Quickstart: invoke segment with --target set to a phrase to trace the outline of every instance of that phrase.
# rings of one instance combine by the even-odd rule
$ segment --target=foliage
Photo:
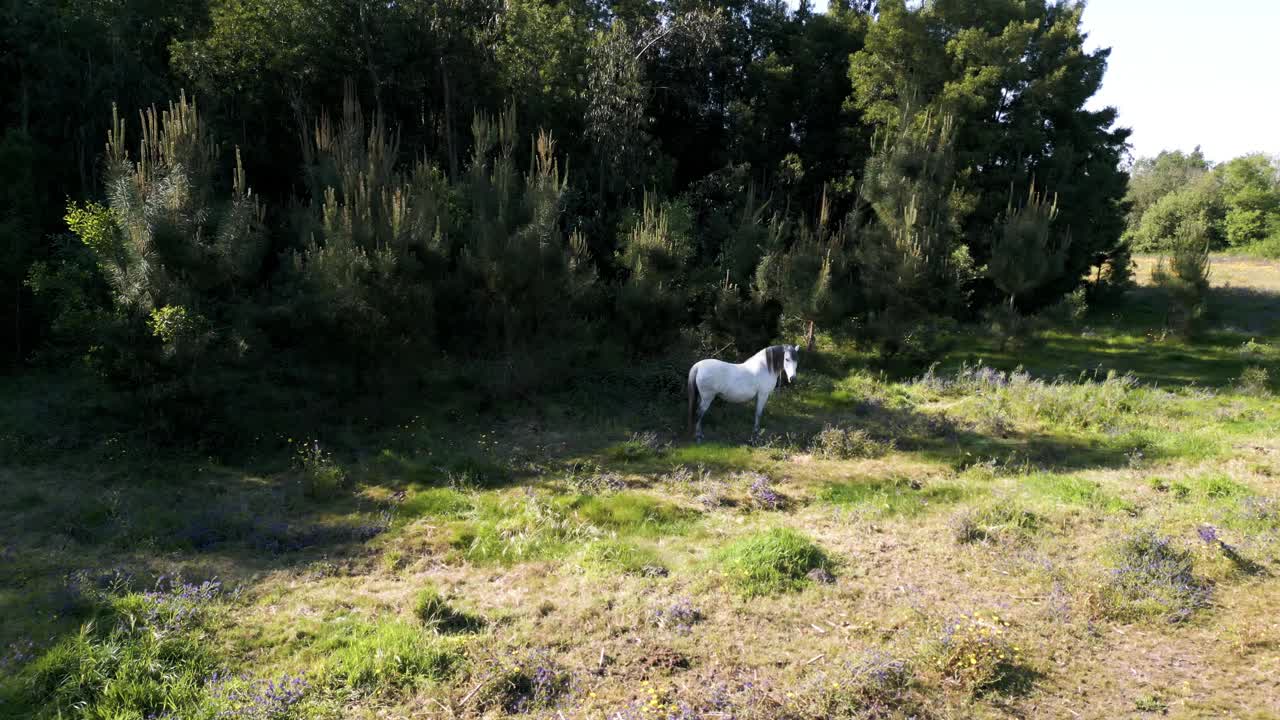
[[[829,459],[851,459],[880,457],[893,449],[893,441],[880,441],[870,436],[864,429],[848,428],[832,425],[828,425],[814,437],[811,444],[812,452],[817,456]]]
[[[1194,183],[1162,197],[1142,216],[1140,223],[1134,233],[1134,248],[1148,252],[1171,248],[1179,227],[1188,223],[1199,223],[1203,225],[1206,236],[1212,247],[1220,247],[1219,228],[1223,212],[1217,180],[1213,175],[1204,175]]]
[[[346,473],[329,452],[323,449],[317,441],[301,442],[295,452],[294,460],[302,476],[304,495],[317,500],[328,500],[334,498],[340,492],[347,481]]]
[[[155,591],[143,593],[129,592],[122,577],[103,590],[91,590],[89,598],[91,617],[75,632],[54,643],[25,667],[19,679],[23,701],[34,711],[34,717],[62,717],[72,713],[87,717],[142,717],[173,709],[193,709],[203,701],[205,681],[216,668],[216,658],[204,631],[222,595],[216,581],[199,585],[159,582]]]
[[[464,381],[490,399],[526,397],[629,355],[688,355],[694,337],[747,354],[800,327],[811,347],[818,332],[856,331],[877,342],[887,363],[920,366],[945,350],[950,322],[974,317],[1001,293],[1028,307],[1048,307],[1095,268],[1095,296],[1126,288],[1129,246],[1121,242],[1124,131],[1112,110],[1084,109],[1102,81],[1108,50],[1085,50],[1080,6],[1072,3],[836,3],[825,13],[758,0],[727,6],[700,3],[541,1],[279,2],[266,9],[246,0],[124,1],[62,9],[28,4],[6,9],[3,106],[11,111],[3,146],[15,169],[0,180],[13,211],[0,220],[0,235],[8,239],[3,293],[17,297],[13,359],[27,358],[39,339],[53,362],[85,359],[124,392],[153,437],[213,444],[253,436],[232,387],[262,386],[282,412],[308,393],[336,407],[375,393]],[[1261,165],[1245,163],[1213,174],[1224,193],[1231,237],[1252,238],[1268,223]],[[1051,244],[1034,226],[1044,198],[1014,212],[1005,202],[1009,188],[1052,187],[1056,198]],[[167,110],[143,110],[141,142],[126,150],[124,117],[160,97],[177,97]],[[56,239],[67,226],[82,242],[69,248]],[[105,132],[111,138],[99,164],[96,144]],[[182,87],[200,92],[198,110]],[[1017,280],[1011,268],[1037,270]]]
[[[461,646],[453,639],[429,635],[422,628],[395,620],[372,622],[349,620],[334,625],[317,645],[326,655],[324,675],[328,682],[337,687],[373,689],[379,687],[408,687],[448,677],[462,665]]]
[[[1185,620],[1198,610],[1207,606],[1212,596],[1212,586],[1196,574],[1191,553],[1174,545],[1172,541],[1148,528],[1135,532],[1121,541],[1115,552],[1116,560],[1108,581],[1108,606],[1111,612],[1122,618],[1158,616],[1173,622]]]
[[[976,613],[947,624],[936,645],[934,663],[946,680],[971,693],[976,693],[1008,683],[1014,676],[1021,661],[1021,649],[1007,638],[1008,624],[998,613]]]
[[[1070,236],[1054,241],[1051,228],[1058,214],[1056,198],[1052,204],[1044,194],[1038,195],[1032,184],[1026,204],[1015,208],[1011,200],[998,236],[991,242],[991,256],[986,267],[987,275],[1007,297],[1010,307],[1014,306],[1016,299],[1048,282],[1061,272],[1066,253],[1070,246]]]
[[[807,574],[814,569],[827,569],[831,564],[826,554],[810,540],[799,532],[786,528],[776,528],[741,538],[721,550],[717,556],[717,561],[726,578],[739,592],[747,597],[799,590],[807,583]]]
[[[1189,335],[1196,331],[1205,311],[1205,304],[1209,286],[1211,240],[1208,236],[1207,226],[1202,220],[1191,219],[1179,224],[1170,243],[1167,257],[1162,255],[1152,272],[1152,280],[1169,293],[1170,305],[1167,320],[1170,324]]]

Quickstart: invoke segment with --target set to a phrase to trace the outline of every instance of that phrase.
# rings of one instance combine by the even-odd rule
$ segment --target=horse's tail
[[[688,376],[688,432],[692,436],[695,430],[694,426],[695,418],[695,407],[698,400],[698,390],[696,382],[697,374],[697,368],[696,364],[691,369]]]

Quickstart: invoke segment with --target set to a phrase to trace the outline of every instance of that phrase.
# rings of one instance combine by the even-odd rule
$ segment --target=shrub
[[[1173,622],[1184,620],[1196,611],[1207,606],[1212,596],[1210,583],[1195,575],[1191,551],[1173,546],[1171,540],[1148,529],[1138,531],[1123,540],[1116,551],[1116,565],[1111,571],[1107,587],[1109,607],[1114,615],[1124,618],[1147,616],[1162,616]]]
[[[873,438],[863,430],[828,425],[814,437],[811,444],[812,453],[820,457],[834,459],[871,458],[882,456],[893,449],[893,441],[880,441]]]
[[[1246,367],[1236,382],[1236,389],[1243,394],[1255,396],[1265,396],[1270,395],[1270,380],[1267,368],[1259,366]]]
[[[492,660],[489,672],[491,678],[484,686],[478,701],[481,707],[499,709],[505,713],[520,714],[549,708],[572,687],[572,675],[564,669],[546,652],[534,650],[512,652]]]
[[[1205,302],[1209,288],[1210,260],[1210,240],[1206,224],[1199,220],[1187,220],[1178,226],[1168,249],[1168,255],[1160,258],[1152,272],[1152,280],[1168,292],[1170,301],[1166,322],[1177,328],[1185,335],[1193,334],[1198,328],[1205,313]]]
[[[344,470],[333,458],[331,454],[321,448],[318,439],[310,442],[302,442],[295,454],[295,460],[301,472],[304,493],[307,497],[318,500],[325,500],[335,498],[346,483],[347,478]]]
[[[1040,528],[1042,521],[1040,517],[1034,513],[1007,503],[999,503],[976,510],[967,510],[953,518],[951,525],[955,539],[958,543],[1021,540],[1035,534]]]
[[[659,628],[671,630],[678,634],[688,634],[692,632],[692,626],[703,619],[703,614],[694,606],[689,598],[680,598],[673,603],[654,610],[651,616],[653,623]]]
[[[831,563],[826,554],[803,534],[787,528],[776,528],[742,538],[720,551],[717,558],[721,570],[732,585],[747,597],[799,590],[808,582],[807,573],[816,568],[827,569]]]
[[[910,691],[914,678],[914,673],[909,663],[875,650],[858,659],[845,661],[834,668],[817,674],[792,702],[800,717],[836,720],[858,720],[908,716],[914,716]]]
[[[1021,657],[1021,649],[1006,638],[1008,624],[997,614],[984,615],[980,613],[947,624],[935,648],[935,665],[946,680],[971,693],[978,693],[1005,684],[1014,677]]]
[[[748,472],[741,475],[743,480],[749,481],[748,492],[752,505],[760,509],[769,510],[780,510],[786,505],[786,498],[775,490],[769,478],[761,473]]]

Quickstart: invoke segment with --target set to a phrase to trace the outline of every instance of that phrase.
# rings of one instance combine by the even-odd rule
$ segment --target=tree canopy
[[[443,351],[491,359],[568,348],[642,354],[684,339],[746,347],[799,328],[869,333],[881,340],[937,318],[964,318],[1013,296],[1028,308],[1047,305],[1088,279],[1119,283],[1124,275],[1090,270],[1126,266],[1128,246],[1156,210],[1181,219],[1191,199],[1165,200],[1189,175],[1210,173],[1203,159],[1172,157],[1137,166],[1126,203],[1125,141],[1114,110],[1086,110],[1104,75],[1108,50],[1086,51],[1079,2],[835,2],[825,14],[773,0],[330,0],[260,3],[243,0],[8,3],[0,36],[6,74],[3,188],[4,295],[16,300],[4,333],[14,361],[91,354],[102,366],[139,368],[190,393],[191,364],[240,372],[353,373],[364,381],[403,370],[405,355]],[[1248,158],[1214,172],[1221,215],[1194,211],[1232,243],[1260,237],[1276,211],[1274,166]]]

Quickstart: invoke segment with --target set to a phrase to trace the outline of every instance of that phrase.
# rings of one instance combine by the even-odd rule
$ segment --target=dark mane
[[[767,368],[771,374],[777,374],[783,371],[786,347],[781,345],[775,345],[765,349]]]

